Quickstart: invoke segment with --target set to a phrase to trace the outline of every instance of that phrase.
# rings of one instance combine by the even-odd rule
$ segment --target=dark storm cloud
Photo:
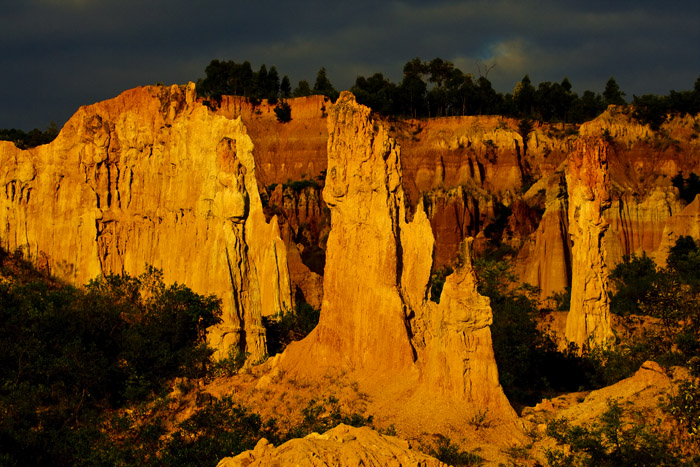
[[[510,0],[349,2],[319,1],[240,1],[206,0],[199,2],[176,0],[9,0],[0,19],[0,42],[4,47],[0,59],[0,127],[44,128],[52,119],[61,125],[79,106],[115,96],[129,87],[157,82],[182,83],[202,77],[210,59],[250,60],[254,68],[274,65],[295,84],[302,78],[313,82],[318,69],[324,65],[337,88],[350,88],[357,76],[380,72],[399,82],[404,63],[417,55],[426,60],[439,56],[452,61],[464,71],[476,74],[489,68],[489,78],[499,91],[508,92],[527,72],[534,83],[569,78],[579,93],[588,88],[599,92],[611,75],[629,95],[691,88],[700,71],[700,6],[694,1],[573,1],[516,1]]]

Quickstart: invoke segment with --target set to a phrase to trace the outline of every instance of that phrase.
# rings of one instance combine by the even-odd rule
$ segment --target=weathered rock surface
[[[555,293],[560,293],[571,284],[571,248],[568,230],[568,203],[565,180],[563,172],[558,172],[535,184],[525,195],[526,200],[541,196],[545,198],[544,202],[545,210],[535,232],[527,238],[524,245],[520,248],[516,263],[516,270],[521,281],[540,287],[542,292],[541,297],[545,299]]]
[[[407,221],[407,208],[403,190],[400,149],[383,126],[369,118],[369,109],[356,103],[351,93],[343,93],[336,104],[329,109],[328,170],[323,197],[331,211],[332,228],[328,238],[323,300],[319,325],[306,339],[290,345],[280,359],[279,364],[286,374],[296,377],[318,376],[333,370],[350,371],[372,396],[392,398],[394,412],[422,405],[417,420],[433,420],[452,410],[450,418],[458,414],[472,413],[487,406],[495,418],[504,423],[516,418],[499,384],[489,328],[492,318],[488,299],[478,294],[470,256],[470,241],[462,246],[463,266],[447,278],[439,305],[426,300],[433,257],[434,242],[430,223],[420,204],[411,221]],[[445,405],[436,411],[437,401]]]
[[[323,96],[302,97],[288,100],[291,110],[292,121],[284,123],[279,122],[274,111],[275,107],[264,100],[254,105],[248,98],[235,96],[222,96],[222,100],[215,112],[230,119],[241,118],[255,144],[256,176],[261,186],[318,176],[327,166],[327,145],[328,135],[326,123],[326,111],[330,104],[330,100]]]
[[[658,265],[665,266],[670,249],[676,242],[680,236],[690,236],[697,240],[700,239],[700,196],[697,195],[695,199],[677,214],[667,219],[663,226],[663,230],[659,244],[654,258]]]
[[[464,186],[460,185],[449,190],[437,188],[423,194],[423,203],[427,215],[430,221],[435,240],[434,266],[437,268],[452,264],[455,259],[460,243],[466,238],[476,236],[495,215],[493,198],[484,191],[477,188],[468,189]]]
[[[223,323],[210,333],[210,341],[221,351],[236,344],[256,361],[266,354],[264,331],[260,316],[272,314],[292,305],[284,242],[280,238],[276,219],[266,224],[256,182],[252,143],[241,121],[215,115],[196,101],[194,85],[182,86],[136,88],[104,102],[82,108],[71,118],[53,143],[22,152],[9,143],[0,143],[0,241],[6,250],[22,249],[26,257],[48,269],[50,273],[77,285],[101,274],[116,273],[140,274],[147,263],[163,270],[165,281],[185,283],[196,292],[219,295],[223,303]]]
[[[367,427],[356,428],[342,424],[322,434],[313,433],[305,437],[291,440],[276,448],[263,438],[257,444],[253,450],[246,451],[234,457],[221,460],[217,467],[249,467],[280,465],[356,467],[357,466],[434,467],[442,467],[447,465],[436,459],[411,449],[408,442],[392,436],[382,435]]]
[[[324,297],[319,325],[301,345],[308,348],[295,359],[295,363],[312,365],[316,368],[343,366],[362,369],[367,373],[411,368],[413,362],[413,350],[406,330],[407,318],[397,286],[400,275],[398,268],[402,255],[397,243],[399,216],[405,212],[401,190],[401,178],[397,146],[380,127],[381,134],[376,134],[367,108],[356,105],[351,95],[346,94],[330,109],[328,153],[329,159],[324,198],[331,211],[331,229],[327,243],[326,266],[324,276]]]
[[[401,147],[404,194],[412,206],[427,198],[425,209],[432,226],[436,244],[434,268],[450,265],[456,257],[459,243],[468,236],[477,236],[477,252],[484,247],[484,229],[494,222],[502,205],[517,208],[521,190],[533,181],[545,181],[555,174],[581,138],[604,137],[612,147],[608,158],[610,178],[614,187],[610,207],[603,214],[610,225],[605,236],[609,264],[611,268],[625,256],[645,252],[650,255],[659,248],[666,219],[680,212],[682,206],[670,185],[670,178],[679,173],[700,172],[700,161],[693,156],[700,146],[700,139],[695,137],[700,117],[676,117],[665,122],[658,133],[636,122],[627,109],[611,106],[605,113],[579,127],[536,123],[523,140],[517,120],[500,117],[454,117],[425,120],[386,121],[386,125]],[[273,106],[263,101],[255,106],[243,98],[226,97],[217,111],[228,116],[241,116],[256,144],[257,175],[264,185],[312,177],[326,169],[327,137],[325,117],[330,104],[321,97],[291,99],[293,122],[282,124],[276,120]],[[523,279],[542,288],[542,299],[561,289],[570,276],[570,259],[561,253],[565,247],[559,237],[568,237],[568,231],[561,231],[557,206],[534,206],[526,200],[533,207],[550,212],[542,218],[521,220],[519,216],[532,214],[519,209],[509,218],[503,242],[519,251],[518,269]],[[302,211],[306,201],[299,199]]]
[[[327,208],[322,200],[320,183],[310,180],[304,180],[289,184],[278,184],[269,193],[265,210],[268,216],[276,215],[279,222],[281,235],[287,247],[287,258],[295,301],[305,301],[315,308],[320,308],[323,294],[322,275],[325,262],[324,240],[330,229],[330,220]]]
[[[600,426],[601,418],[610,408],[613,403],[618,405],[625,413],[622,418],[623,430],[634,425],[639,426],[640,416],[648,421],[647,428],[661,428],[661,432],[668,430],[675,437],[679,433],[670,430],[674,423],[670,414],[663,410],[663,401],[668,400],[669,396],[677,394],[678,384],[688,379],[688,372],[686,368],[674,367],[666,370],[653,361],[646,361],[635,374],[612,385],[588,393],[580,392],[560,395],[552,399],[545,399],[534,407],[524,408],[522,416],[536,430],[545,433],[549,424],[554,420],[564,419],[574,427],[589,427],[593,424]],[[532,444],[530,454],[542,464],[546,464],[544,453],[556,445],[553,439],[544,437]]]
[[[610,401],[615,401],[621,403],[633,404],[636,410],[648,409],[658,409],[659,401],[673,392],[674,379],[682,379],[686,372],[679,368],[675,369],[676,376],[673,370],[667,373],[660,365],[652,361],[646,361],[635,374],[612,385],[590,392],[585,398],[583,402],[560,412],[558,416],[566,418],[577,425],[594,420],[604,413],[607,409]]]
[[[425,121],[410,120],[405,122],[392,122],[394,129],[393,134],[402,148],[405,189],[413,204],[417,201],[419,193],[442,187],[449,188],[462,185],[483,187],[491,191],[498,192],[517,189],[522,183],[523,169],[522,165],[523,143],[522,137],[517,131],[517,121],[498,117],[479,117],[470,116],[433,119]]]
[[[603,214],[610,227],[605,239],[608,256],[608,263],[613,266],[621,262],[625,256],[646,254],[653,257],[664,239],[664,230],[673,217],[681,213],[682,207],[675,188],[669,187],[659,187],[654,188],[644,197],[636,196],[632,193],[627,192],[613,200],[610,207]]]
[[[566,325],[566,339],[580,347],[605,345],[613,336],[610,320],[608,288],[609,284],[609,267],[607,261],[607,253],[603,238],[609,226],[608,222],[604,219],[603,212],[611,206],[611,186],[608,170],[608,146],[600,140],[591,138],[579,140],[575,151],[570,154],[566,171],[569,204],[568,208],[569,232],[572,241],[571,256],[572,283],[571,288],[571,306]]]

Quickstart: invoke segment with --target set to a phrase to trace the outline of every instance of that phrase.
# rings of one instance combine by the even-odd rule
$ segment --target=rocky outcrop
[[[608,247],[608,262],[612,266],[624,256],[645,251],[648,255],[659,248],[666,217],[678,213],[681,208],[670,187],[670,179],[680,171],[700,173],[700,163],[694,155],[700,146],[700,139],[696,137],[700,116],[671,117],[656,132],[634,120],[628,108],[612,107],[593,120],[579,126],[533,122],[532,128],[523,139],[519,120],[489,116],[448,117],[425,120],[387,120],[385,125],[402,148],[402,168],[405,193],[412,207],[427,196],[426,213],[431,222],[436,242],[435,267],[449,264],[454,260],[459,242],[468,235],[483,239],[483,231],[494,217],[500,204],[510,205],[520,197],[519,191],[533,181],[546,180],[554,174],[574,149],[577,139],[591,137],[604,138],[611,146],[608,171],[615,189],[610,208],[603,214],[610,224],[605,240]],[[253,103],[244,98],[224,97],[217,112],[231,117],[240,115],[256,145],[257,175],[264,185],[314,177],[326,168],[326,146],[328,135],[325,119],[330,103],[321,96],[289,100],[293,117],[291,122],[282,124],[275,119],[274,106],[265,101]],[[561,234],[556,233],[557,216],[553,207],[540,228],[517,229],[505,239],[505,243],[519,250],[519,270],[526,271],[527,280],[543,289],[542,298],[557,290],[565,276],[558,272],[570,268],[561,260],[555,265],[548,252],[560,257],[561,241],[547,249],[542,234],[553,240]],[[522,212],[509,219],[515,222]],[[478,251],[484,242],[477,242]]]
[[[572,282],[571,287],[571,306],[566,325],[566,339],[580,347],[605,345],[613,336],[610,319],[608,290],[609,284],[609,270],[607,260],[607,253],[603,238],[609,226],[603,215],[604,211],[610,207],[612,194],[608,168],[608,145],[597,139],[580,139],[576,148],[569,157],[566,172],[566,178],[568,193],[568,225],[572,244],[571,253]]]
[[[542,180],[533,186],[525,195],[525,200],[535,205],[539,205],[542,201],[534,198],[544,197],[545,210],[535,232],[529,236],[519,251],[516,261],[516,271],[521,281],[537,286],[541,289],[541,298],[545,299],[556,293],[562,293],[571,283],[571,248],[568,229],[568,201],[564,176],[563,172],[558,172],[553,175]]]
[[[363,466],[373,466],[380,467],[389,466],[442,467],[447,465],[440,461],[423,453],[411,449],[408,442],[392,436],[382,435],[367,427],[357,428],[341,424],[323,434],[313,433],[303,438],[292,439],[276,448],[264,438],[259,441],[253,450],[246,451],[234,457],[221,460],[217,467],[258,467],[277,465],[332,466],[346,467]]]
[[[100,274],[117,273],[140,274],[147,263],[163,270],[164,281],[184,283],[198,293],[215,294],[223,300],[223,323],[209,334],[210,340],[221,351],[236,345],[256,360],[266,355],[264,330],[261,325],[261,316],[274,314],[292,305],[285,247],[280,238],[276,219],[266,224],[257,187],[252,142],[241,121],[215,115],[196,101],[194,85],[136,88],[111,100],[81,108],[69,121],[53,143],[22,152],[9,143],[0,144],[0,241],[6,250],[22,249],[26,257],[46,267],[51,273],[74,284],[82,284]]]
[[[673,367],[666,370],[654,361],[645,361],[633,375],[612,385],[590,392],[582,402],[559,412],[557,416],[569,420],[574,426],[592,422],[609,409],[611,401],[615,401],[621,406],[632,406],[638,412],[652,410],[659,419],[669,415],[661,412],[659,401],[666,399],[677,391],[677,384],[688,377],[687,370],[680,367]]]
[[[664,267],[671,248],[681,236],[690,236],[697,240],[700,239],[700,196],[696,196],[695,199],[677,214],[667,219],[663,226],[663,230],[659,244],[654,256],[657,264]]]
[[[494,418],[511,422],[516,417],[499,384],[489,328],[492,318],[489,300],[476,292],[476,282],[471,265],[470,241],[462,246],[462,267],[447,278],[439,305],[426,300],[433,257],[434,241],[430,224],[421,204],[409,222],[403,187],[400,150],[383,125],[370,119],[368,108],[358,105],[351,93],[343,93],[336,104],[329,109],[328,169],[323,196],[331,211],[332,228],[328,240],[321,319],[315,330],[304,340],[290,345],[279,360],[280,368],[291,377],[313,377],[335,370],[349,371],[372,396],[390,398],[395,411],[420,406],[420,418],[433,421],[451,411],[442,424],[458,414],[473,413],[488,406]],[[441,410],[435,410],[439,400]]]
[[[472,403],[476,406],[501,411],[507,403],[500,387],[491,338],[492,313],[489,299],[477,293],[477,282],[472,265],[471,250],[472,239],[468,238],[462,243],[459,256],[461,261],[455,272],[446,278],[439,305],[425,300],[417,310],[417,325],[413,325],[416,346],[426,386],[432,391],[447,393],[456,399]]]
[[[401,186],[401,176],[396,143],[390,140],[381,127],[376,135],[367,108],[356,105],[351,94],[344,94],[331,109],[329,118],[328,168],[323,196],[331,211],[331,229],[327,242],[326,268],[324,274],[324,297],[319,325],[302,344],[308,349],[289,361],[319,369],[341,365],[351,368],[361,368],[366,372],[378,372],[411,368],[413,361],[413,351],[406,328],[407,318],[397,286],[402,255],[397,242],[400,215],[405,215]]]

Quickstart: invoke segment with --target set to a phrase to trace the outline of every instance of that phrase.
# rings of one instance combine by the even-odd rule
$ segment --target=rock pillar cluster
[[[490,333],[492,314],[488,298],[478,295],[471,260],[471,240],[462,245],[462,265],[446,281],[439,305],[427,300],[434,244],[430,223],[420,203],[410,222],[403,189],[400,149],[381,124],[371,118],[369,109],[356,103],[353,95],[345,91],[329,110],[328,170],[323,196],[331,211],[331,231],[328,239],[323,300],[319,325],[307,338],[288,347],[278,363],[289,375],[312,376],[334,369],[351,371],[358,380],[406,384],[405,392],[446,398],[471,409],[488,407],[492,412],[509,419],[516,417],[499,384]]]

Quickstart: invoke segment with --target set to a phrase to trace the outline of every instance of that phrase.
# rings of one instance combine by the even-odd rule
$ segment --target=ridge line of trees
[[[451,62],[438,58],[426,62],[417,57],[404,64],[402,82],[394,83],[379,72],[368,77],[358,76],[350,89],[355,95],[358,102],[369,107],[376,112],[389,117],[426,118],[446,116],[499,115],[527,121],[532,120],[554,123],[579,124],[593,119],[605,111],[609,105],[626,106],[625,94],[613,77],[608,78],[602,95],[586,89],[580,96],[572,90],[572,84],[566,76],[561,82],[539,82],[536,88],[527,74],[516,84],[512,93],[497,93],[485,75],[481,74],[478,78],[470,73],[464,73]],[[199,95],[214,101],[220,100],[222,95],[246,96],[255,106],[263,99],[276,106],[275,111],[280,122],[291,121],[291,109],[286,102],[287,98],[323,95],[334,101],[340,94],[331,82],[324,67],[319,69],[313,86],[306,80],[300,80],[293,90],[288,75],[281,76],[276,67],[263,64],[254,72],[250,61],[238,62],[213,59],[205,69],[205,77],[197,80],[196,88]],[[632,96],[631,113],[635,119],[657,131],[668,115],[696,115],[700,113],[700,75],[691,90],[678,91],[672,90],[666,95],[645,94]],[[14,129],[0,129],[0,140],[12,140],[21,150],[52,142],[59,132],[54,123],[45,132],[35,129],[29,132]]]
[[[535,86],[527,74],[514,87],[512,93],[499,93],[495,91],[487,77],[483,75],[476,77],[470,73],[464,73],[451,62],[438,58],[426,62],[417,57],[404,64],[402,82],[394,83],[379,72],[368,77],[358,76],[350,90],[354,93],[358,102],[385,116],[417,118],[475,115],[499,115],[526,120],[576,124],[591,120],[606,110],[609,105],[627,105],[625,95],[614,78],[609,77],[602,94],[587,90],[580,95],[572,91],[572,84],[566,76],[561,82],[542,82]],[[335,101],[339,94],[329,79],[325,67],[319,70],[313,87],[304,79],[292,90],[287,74],[280,80],[276,67],[267,68],[264,63],[256,73],[248,61],[239,64],[232,61],[212,60],[205,70],[206,77],[198,80],[197,91],[202,96],[217,100],[223,95],[239,95],[254,100],[267,99],[274,104],[280,99],[313,95],[324,95]],[[632,97],[633,117],[657,130],[668,114],[700,114],[700,76],[690,91],[672,91],[666,96],[647,94]]]

